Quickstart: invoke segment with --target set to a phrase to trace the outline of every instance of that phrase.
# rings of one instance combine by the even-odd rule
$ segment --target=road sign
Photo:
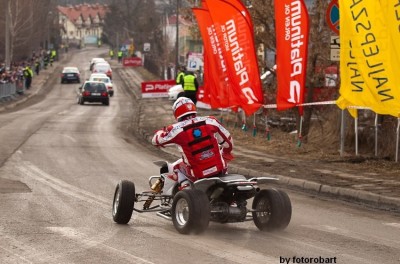
[[[145,52],[149,52],[150,50],[151,44],[149,43],[144,43],[144,46],[143,51]]]
[[[328,25],[334,33],[339,34],[339,28],[340,30],[339,23],[339,7],[338,0],[331,0],[326,11],[326,20]]]
[[[330,57],[331,61],[339,61],[340,59],[340,40],[339,36],[331,36],[330,47]]]

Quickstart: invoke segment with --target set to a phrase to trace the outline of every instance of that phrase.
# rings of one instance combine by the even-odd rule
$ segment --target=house
[[[190,30],[195,23],[183,17],[184,16],[179,16],[179,30],[178,43],[179,47],[178,56],[178,64],[183,65],[187,65],[188,59],[189,54],[196,53],[203,53],[203,45],[201,39],[195,40],[192,36]],[[173,15],[167,17],[164,26],[164,34],[167,40],[167,45],[171,52],[176,48],[176,34],[177,16]]]
[[[73,44],[82,46],[88,44],[96,44],[102,35],[103,29],[103,24],[105,16],[108,11],[108,6],[99,4],[78,4],[80,5],[59,6],[57,7],[60,27],[60,33],[63,44],[68,45]]]

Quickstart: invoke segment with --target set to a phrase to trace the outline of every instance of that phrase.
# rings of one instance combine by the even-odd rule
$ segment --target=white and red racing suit
[[[225,174],[227,170],[227,161],[234,159],[231,154],[233,143],[230,134],[224,126],[213,117],[194,117],[169,126],[162,130],[157,131],[153,137],[152,144],[161,147],[171,144],[176,144],[183,158],[175,164],[174,172],[177,169],[182,173],[190,180],[194,182],[198,179],[205,178],[221,174]]]

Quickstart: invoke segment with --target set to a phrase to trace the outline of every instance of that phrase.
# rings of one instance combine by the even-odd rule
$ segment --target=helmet
[[[180,117],[181,118],[189,114],[197,114],[196,107],[192,100],[186,97],[179,97],[175,102],[172,107],[174,116],[176,119],[176,120],[180,121]]]

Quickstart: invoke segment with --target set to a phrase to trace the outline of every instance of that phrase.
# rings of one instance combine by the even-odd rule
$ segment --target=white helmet
[[[196,107],[192,100],[186,97],[179,97],[174,103],[172,108],[174,116],[178,122],[179,121],[181,120],[179,119],[189,114],[197,114]]]

